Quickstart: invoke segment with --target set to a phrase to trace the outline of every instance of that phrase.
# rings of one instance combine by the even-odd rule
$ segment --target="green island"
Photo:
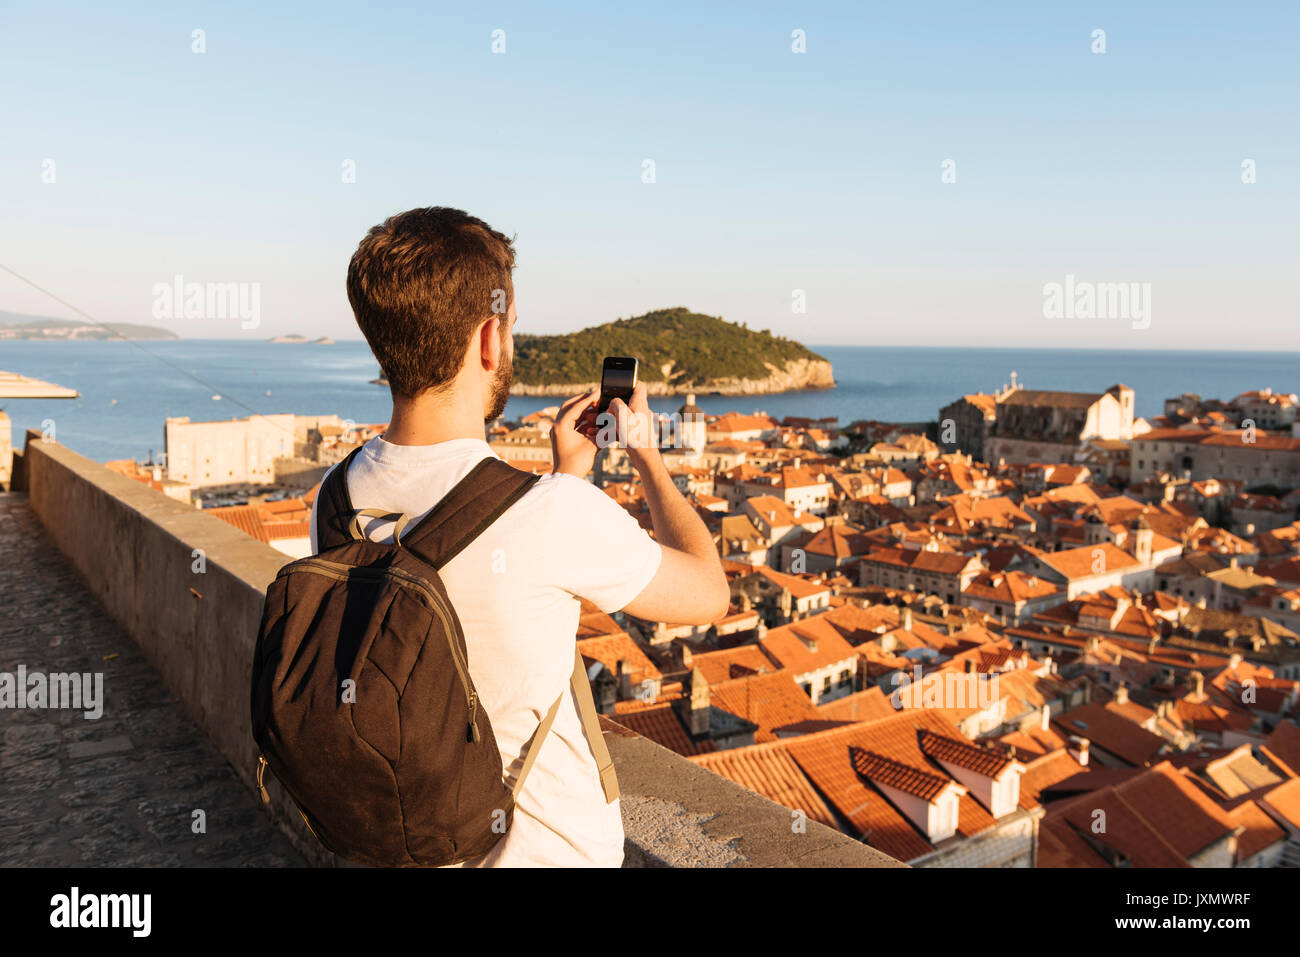
[[[667,395],[684,393],[759,394],[810,388],[831,388],[834,384],[829,361],[795,341],[712,316],[696,313],[682,306],[658,310],[562,335],[515,335],[512,393],[537,395],[568,394],[597,385],[605,355],[634,356],[639,360],[639,380],[646,382],[650,394]]]

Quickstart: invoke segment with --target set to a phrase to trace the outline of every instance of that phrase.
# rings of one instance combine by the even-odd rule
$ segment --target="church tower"
[[[677,410],[680,420],[681,440],[683,448],[698,452],[704,449],[707,443],[707,431],[704,411],[696,405],[696,397],[694,393],[688,393],[685,404]]]

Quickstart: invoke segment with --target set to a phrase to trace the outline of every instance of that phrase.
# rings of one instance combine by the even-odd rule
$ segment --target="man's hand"
[[[559,413],[551,431],[551,439],[553,455],[553,473],[563,472],[585,479],[593,466],[597,448],[595,441],[597,432],[595,407],[599,393],[597,389],[569,400],[560,407]]]
[[[612,399],[609,405],[609,411],[615,421],[617,439],[625,448],[632,464],[639,472],[646,465],[660,460],[657,431],[657,424],[648,404],[647,391],[644,382],[637,382],[629,405],[619,398]]]

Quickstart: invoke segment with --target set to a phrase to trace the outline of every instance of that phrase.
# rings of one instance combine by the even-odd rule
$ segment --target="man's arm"
[[[675,487],[655,443],[645,384],[639,383],[629,405],[616,398],[609,405],[615,423],[599,423],[595,412],[598,390],[574,398],[562,405],[551,432],[555,471],[585,479],[593,465],[598,446],[615,438],[621,441],[642,482],[661,554],[658,571],[638,596],[621,609],[641,619],[677,624],[709,624],[725,616],[730,602],[730,592],[715,544],[704,522]]]

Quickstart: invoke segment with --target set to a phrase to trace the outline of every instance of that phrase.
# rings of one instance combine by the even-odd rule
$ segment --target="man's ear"
[[[503,350],[501,316],[495,313],[481,323],[478,333],[478,339],[480,354],[480,360],[485,370],[494,370],[501,365],[504,359]]]

